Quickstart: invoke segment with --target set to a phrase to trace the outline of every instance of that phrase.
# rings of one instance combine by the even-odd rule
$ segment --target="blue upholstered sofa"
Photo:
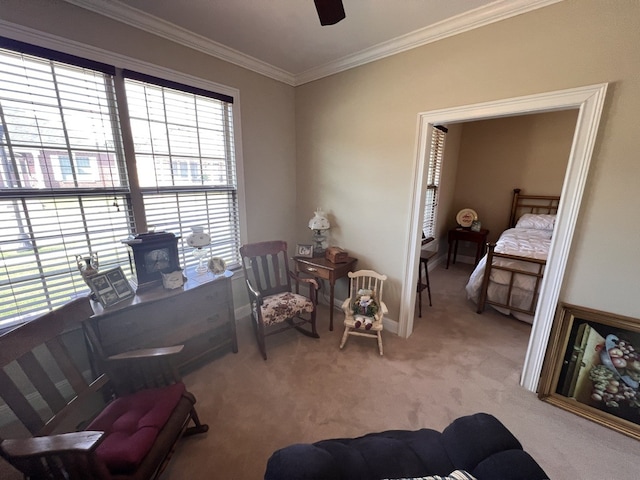
[[[485,413],[478,413],[457,419],[441,432],[426,428],[415,431],[395,430],[368,434],[361,437],[325,440],[310,444],[294,444],[274,452],[268,461],[264,480],[374,480],[421,477],[429,475],[445,476],[456,470],[464,470],[479,480],[544,480],[549,478],[533,458],[523,450],[522,445],[504,425],[493,416]]]

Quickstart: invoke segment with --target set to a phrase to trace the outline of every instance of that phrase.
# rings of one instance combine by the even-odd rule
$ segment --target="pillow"
[[[452,472],[447,476],[430,476],[409,478],[395,479],[398,480],[478,480],[467,472],[462,470],[457,470]]]
[[[528,213],[522,215],[518,220],[515,228],[539,229],[542,230],[553,230],[554,228],[556,216],[555,214],[534,214]]]

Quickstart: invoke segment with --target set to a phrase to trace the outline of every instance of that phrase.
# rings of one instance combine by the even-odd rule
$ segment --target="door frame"
[[[430,111],[418,114],[418,126],[410,215],[409,237],[405,243],[408,247],[405,256],[404,279],[401,298],[398,334],[406,339],[413,332],[414,310],[416,296],[415,281],[417,273],[425,195],[426,167],[431,141],[432,126],[438,124],[449,124],[572,109],[579,111],[567,168],[561,192],[561,198],[544,277],[541,284],[540,296],[532,326],[532,331],[519,384],[532,392],[536,392],[566,266],[598,129],[608,84],[604,83],[575,88]]]

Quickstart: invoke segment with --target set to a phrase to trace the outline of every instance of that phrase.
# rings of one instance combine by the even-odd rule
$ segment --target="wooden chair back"
[[[284,241],[268,241],[242,245],[239,250],[242,258],[242,266],[245,277],[250,284],[264,297],[284,292],[290,292],[292,288],[287,253],[287,243]]]
[[[0,337],[0,457],[25,474],[23,478],[57,480],[157,479],[169,460],[177,442],[183,434],[202,433],[209,428],[200,422],[193,406],[195,399],[189,392],[184,392],[163,428],[159,433],[149,452],[131,474],[109,472],[106,462],[96,454],[97,447],[106,436],[105,432],[84,430],[87,426],[117,394],[132,393],[141,389],[164,386],[178,381],[176,368],[167,368],[182,349],[182,345],[125,352],[106,358],[99,356],[99,344],[89,322],[93,310],[88,297],[82,297],[13,330]],[[10,467],[0,461],[0,478],[8,478]],[[187,427],[192,420],[195,426]]]
[[[28,431],[31,437],[52,434],[69,417],[74,408],[69,404],[74,402],[78,397],[94,393],[106,383],[104,376],[96,374],[92,367],[89,352],[83,335],[82,322],[93,314],[88,297],[81,297],[8,332],[0,337],[0,396],[5,403],[3,428],[22,429]]]
[[[355,272],[349,272],[348,276],[350,279],[350,299],[353,301],[357,296],[359,290],[364,289],[373,290],[375,299],[379,304],[384,300],[382,299],[384,282],[387,278],[387,275],[383,275],[371,270],[360,270]]]

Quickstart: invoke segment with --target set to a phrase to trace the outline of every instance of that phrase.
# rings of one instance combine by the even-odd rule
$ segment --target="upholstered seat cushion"
[[[181,382],[167,387],[143,390],[134,394],[118,398],[109,404],[88,426],[86,430],[105,431],[105,438],[96,450],[98,456],[112,473],[117,474],[132,473],[148,453],[160,431],[166,423],[185,391],[185,386]]]
[[[260,307],[263,321],[265,325],[269,325],[279,323],[298,315],[306,313],[310,313],[314,310],[314,306],[310,299],[302,295],[288,292],[268,296],[263,299],[263,305]]]

